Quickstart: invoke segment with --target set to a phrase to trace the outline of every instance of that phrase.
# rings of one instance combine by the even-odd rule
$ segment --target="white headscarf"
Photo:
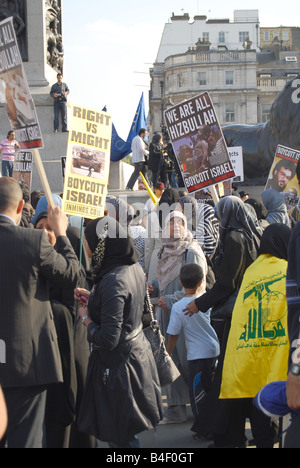
[[[167,217],[165,221],[165,227],[163,231],[162,242],[162,247],[158,255],[158,278],[160,291],[162,291],[175,279],[179,277],[181,268],[183,263],[183,256],[187,250],[192,250],[202,258],[206,264],[206,260],[203,251],[197,242],[193,237],[192,233],[187,228],[187,221],[185,216],[182,212],[172,211]],[[184,223],[184,233],[182,237],[176,238],[169,238],[169,224],[172,218],[181,218]],[[206,275],[207,271],[203,273]]]

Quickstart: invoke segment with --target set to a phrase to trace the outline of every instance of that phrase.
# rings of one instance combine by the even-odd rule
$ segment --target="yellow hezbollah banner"
[[[70,126],[64,185],[63,200],[63,211],[67,214],[93,219],[103,216],[105,207],[110,165],[111,138],[112,134],[112,123],[111,116],[105,112],[100,112],[73,104],[71,110]]]
[[[245,398],[253,398],[261,388],[273,381],[286,380],[287,373],[289,346],[287,318],[286,281],[287,261],[269,255],[262,255],[247,269],[234,307],[231,326],[226,351],[224,363],[220,398],[224,399]]]

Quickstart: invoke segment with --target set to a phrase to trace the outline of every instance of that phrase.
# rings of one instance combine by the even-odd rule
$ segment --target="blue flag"
[[[138,133],[141,128],[147,128],[147,124],[145,111],[144,96],[143,92],[137,109],[137,110],[135,114],[127,140],[131,142],[133,139]]]
[[[131,144],[133,139],[138,133],[141,128],[147,128],[144,99],[144,95],[143,92],[139,103],[126,141],[124,141],[119,135],[113,123],[112,128],[111,154],[111,161],[116,162],[121,160],[131,153]],[[102,110],[106,111],[106,107]]]

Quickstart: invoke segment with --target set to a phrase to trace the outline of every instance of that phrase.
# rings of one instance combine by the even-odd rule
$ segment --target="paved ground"
[[[149,448],[153,449],[160,448],[204,448],[212,442],[195,441],[192,437],[194,433],[190,429],[192,425],[192,415],[189,407],[188,409],[188,421],[185,423],[179,424],[161,425],[157,426],[156,430],[146,431],[139,435],[140,440],[143,448]],[[107,448],[107,443],[99,443],[97,448]]]
[[[190,430],[193,421],[191,409],[192,408],[188,407],[188,420],[186,423],[178,424],[161,425],[157,426],[156,430],[146,431],[139,435],[140,440],[143,448],[148,449],[185,449],[187,448],[192,449],[207,448],[212,442],[211,440],[207,441],[197,441],[192,438],[194,433]],[[246,430],[246,435],[248,439],[251,439],[251,432],[247,423]],[[98,448],[108,448],[106,443],[98,442]]]

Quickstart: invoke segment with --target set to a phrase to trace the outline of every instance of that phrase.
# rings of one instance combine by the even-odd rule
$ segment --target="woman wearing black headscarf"
[[[162,168],[163,158],[163,154],[162,152],[163,148],[162,139],[162,135],[157,133],[158,134],[154,134],[152,141],[149,146],[149,158],[148,167],[152,172],[152,180],[153,186],[155,186],[157,182]]]
[[[187,218],[188,228],[192,233],[194,238],[196,238],[197,216],[198,203],[197,202],[194,197],[188,196],[183,196],[178,199],[178,207],[186,217]]]
[[[266,221],[266,218],[268,214],[268,212],[261,200],[253,198],[250,198],[245,201],[246,205],[251,205],[254,210],[256,214],[259,224],[263,230],[264,229],[270,224],[270,223]]]
[[[233,196],[229,196],[220,200],[216,208],[216,216],[220,223],[220,238],[216,253],[213,259],[216,277],[216,282],[213,287],[205,294],[189,305],[185,312],[196,313],[199,311],[206,312],[209,308],[217,306],[230,297],[239,287],[246,269],[257,257],[262,231],[255,218],[240,199]]]
[[[88,339],[92,347],[84,396],[79,418],[79,425],[82,430],[91,434],[100,440],[108,442],[110,447],[140,447],[136,434],[156,426],[162,416],[161,392],[156,368],[151,349],[142,331],[142,321],[145,293],[145,280],[143,272],[138,263],[138,253],[134,247],[133,242],[124,229],[112,218],[108,217],[100,220],[95,220],[88,224],[85,233],[88,253],[92,257],[94,286],[90,294],[84,290],[75,290],[75,298],[82,303],[82,296],[88,298],[87,308],[80,307],[79,313],[88,330]]]
[[[227,411],[226,404],[218,402],[224,356],[231,322],[231,316],[238,290],[242,282],[243,276],[247,268],[257,257],[262,231],[258,224],[257,220],[238,197],[230,196],[220,200],[216,207],[216,216],[220,223],[220,236],[217,250],[213,259],[216,278],[213,287],[204,294],[189,304],[185,311],[186,315],[201,312],[205,312],[212,307],[211,319],[219,338],[221,350],[212,390],[208,396],[207,411],[207,417],[203,416],[192,429],[199,434],[204,435],[211,433],[215,435],[217,431],[221,431],[220,437],[214,437],[216,446],[237,446],[242,445],[244,441],[235,441],[235,434],[226,433],[227,441],[222,431],[223,423],[221,416],[224,412],[226,421]]]

